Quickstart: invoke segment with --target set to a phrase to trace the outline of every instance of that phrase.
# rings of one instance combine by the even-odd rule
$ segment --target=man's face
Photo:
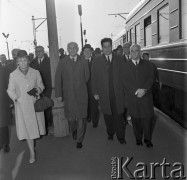
[[[69,44],[67,49],[69,54],[71,57],[75,57],[77,54],[79,49],[78,48],[77,44],[73,43],[72,43],[70,44]]]
[[[123,51],[125,55],[129,55],[130,53],[130,46],[126,45],[123,47]]]
[[[138,60],[140,57],[140,47],[138,46],[132,46],[130,52],[131,52],[130,56],[131,54],[131,59],[136,60]]]
[[[84,52],[84,55],[85,59],[89,59],[91,57],[92,53],[91,49],[89,48],[85,48],[83,54]]]
[[[40,47],[36,47],[35,51],[36,55],[36,57],[41,58],[45,57],[44,56],[44,48]]]
[[[12,54],[13,59],[16,59],[17,55],[19,51],[19,49],[13,49]]]
[[[59,52],[62,56],[64,53],[64,49],[60,49]]]
[[[122,57],[123,53],[123,49],[121,48],[120,47],[117,51],[117,55],[121,55]]]
[[[145,54],[144,53],[142,58],[145,60],[149,60],[149,55]]]
[[[104,42],[102,48],[104,56],[105,55],[110,55],[112,52],[112,44],[111,46],[110,42]]]

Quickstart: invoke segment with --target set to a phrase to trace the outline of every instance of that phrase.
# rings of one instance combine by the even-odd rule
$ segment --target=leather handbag
[[[54,106],[54,104],[53,100],[46,96],[42,94],[41,96],[40,94],[40,98],[36,100],[35,104],[34,105],[35,111],[37,112],[41,112],[53,106]]]

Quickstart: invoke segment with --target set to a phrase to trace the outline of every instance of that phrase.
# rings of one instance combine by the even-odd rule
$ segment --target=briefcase
[[[53,106],[54,106],[54,104],[53,100],[46,96],[42,94],[41,96],[40,94],[40,98],[36,100],[35,104],[34,105],[35,111],[37,112],[41,112]]]

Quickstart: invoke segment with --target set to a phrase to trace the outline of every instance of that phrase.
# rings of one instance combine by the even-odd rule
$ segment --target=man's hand
[[[142,97],[146,94],[147,90],[145,89],[138,89],[136,92],[137,97],[141,98]]]
[[[94,95],[95,100],[99,100],[99,95]]]

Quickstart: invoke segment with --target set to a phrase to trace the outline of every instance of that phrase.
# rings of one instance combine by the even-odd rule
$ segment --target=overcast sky
[[[115,35],[122,30],[125,26],[125,20],[119,16],[110,16],[107,14],[118,13],[123,13],[130,12],[141,0],[55,0],[56,7],[57,25],[58,31],[59,47],[62,47],[66,50],[67,43],[71,41],[76,41],[81,48],[80,27],[80,17],[78,14],[78,4],[82,4],[82,18],[83,30],[86,30],[86,37],[93,48],[100,47],[100,40],[105,37],[111,37],[111,34]],[[36,18],[46,18],[46,9],[45,0],[0,0],[0,54],[7,54],[6,41],[2,34],[3,32],[6,34],[10,34],[8,38],[10,52],[14,48],[19,48],[27,50],[29,52],[33,52],[33,32],[32,15]],[[37,35],[37,39],[38,45],[43,45],[46,51],[48,51],[47,23],[46,22],[38,28],[36,35]],[[41,20],[35,21],[37,27],[42,21]]]

